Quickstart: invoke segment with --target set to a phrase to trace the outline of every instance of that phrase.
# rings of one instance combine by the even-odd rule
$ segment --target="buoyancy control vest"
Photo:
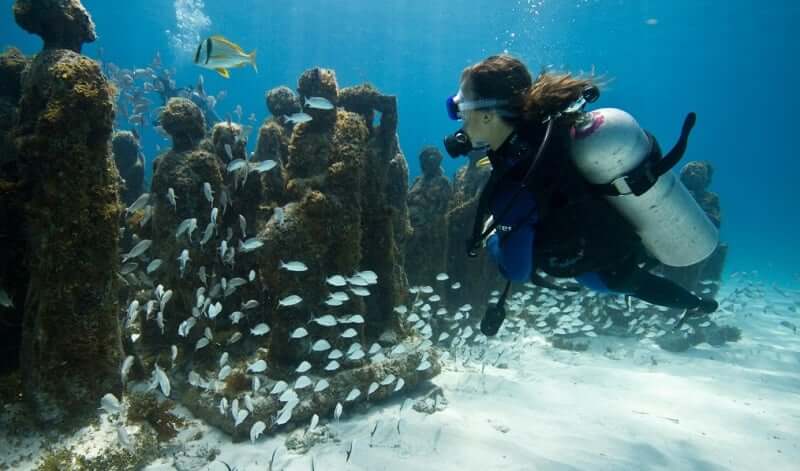
[[[557,126],[529,185],[539,206],[539,219],[535,227],[536,232],[534,246],[534,267],[554,277],[572,277],[591,271],[600,271],[612,267],[621,261],[642,252],[640,240],[630,223],[603,198],[599,197],[571,160],[569,127]]]
[[[538,219],[535,226],[533,266],[552,276],[561,277],[572,277],[588,271],[597,271],[614,265],[619,260],[641,250],[640,242],[632,226],[603,198],[594,192],[575,166],[569,154],[570,137],[569,128],[555,124],[550,137],[524,190],[533,193],[537,207]],[[514,133],[497,151],[488,153],[493,165],[492,174],[481,195],[472,238],[479,237],[494,193],[503,187],[520,185],[536,150],[530,141],[540,141],[543,137],[541,130],[534,130],[523,137]]]

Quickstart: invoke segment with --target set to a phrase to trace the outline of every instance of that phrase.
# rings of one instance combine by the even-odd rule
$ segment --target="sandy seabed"
[[[146,471],[202,469],[211,471],[233,469],[244,471],[266,470],[274,451],[273,470],[312,470],[335,470],[429,470],[446,471],[485,470],[797,470],[800,459],[800,335],[780,322],[800,323],[800,317],[776,294],[760,311],[728,317],[727,322],[742,328],[742,340],[717,349],[704,344],[680,354],[665,352],[648,340],[593,337],[588,352],[571,352],[552,348],[543,336],[532,330],[521,340],[491,339],[486,357],[505,359],[487,364],[450,358],[431,386],[440,388],[445,401],[437,400],[438,412],[418,412],[409,404],[423,395],[424,391],[381,403],[363,413],[346,408],[338,424],[332,417],[322,417],[316,431],[326,428],[328,437],[301,454],[290,451],[285,447],[288,432],[239,443],[190,416],[182,407],[177,410],[192,422],[168,448],[167,456],[148,465]],[[0,449],[10,463],[12,455],[23,456],[12,469],[35,469],[43,439],[33,436],[12,448],[0,430]],[[96,444],[116,440],[116,433],[104,422],[91,439]],[[64,443],[85,441],[85,431],[64,439]],[[206,455],[209,449],[219,450],[213,462],[193,457]]]

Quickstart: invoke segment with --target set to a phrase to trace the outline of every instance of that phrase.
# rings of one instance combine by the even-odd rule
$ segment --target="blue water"
[[[800,23],[800,4],[792,2],[715,1],[547,0],[534,2],[494,0],[405,0],[206,1],[203,11],[212,23],[201,34],[223,34],[249,50],[258,48],[259,74],[250,68],[233,71],[230,81],[192,66],[190,54],[177,54],[165,30],[176,31],[176,15],[172,0],[133,0],[125,2],[83,0],[96,22],[99,40],[84,51],[126,68],[147,66],[158,50],[166,66],[176,66],[178,85],[192,85],[202,72],[209,93],[227,90],[229,96],[216,107],[223,117],[241,103],[246,116],[254,112],[260,122],[266,115],[263,92],[281,84],[295,88],[298,75],[315,65],[335,69],[341,87],[369,81],[385,93],[399,96],[399,136],[413,178],[418,172],[417,154],[425,144],[441,145],[441,138],[457,126],[446,118],[443,100],[456,90],[460,69],[491,54],[506,50],[522,58],[534,73],[547,64],[571,71],[594,70],[613,80],[596,105],[626,108],[669,149],[676,138],[685,112],[696,111],[699,118],[685,159],[709,160],[716,167],[712,189],[720,194],[723,207],[722,237],[731,247],[726,272],[757,269],[765,280],[796,286],[800,281],[800,255],[795,247],[800,227],[796,178],[800,178],[800,161],[794,152],[792,111],[800,104],[793,78],[798,75],[798,41],[791,28]],[[12,0],[2,0],[0,45],[15,45],[30,54],[40,49],[42,41],[19,30],[9,13]],[[152,132],[144,134],[145,154],[152,160],[159,138]],[[446,171],[451,175],[462,161],[445,161]]]

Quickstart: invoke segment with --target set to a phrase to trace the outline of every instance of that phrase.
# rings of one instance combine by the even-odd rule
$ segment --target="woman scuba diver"
[[[686,310],[676,327],[690,314],[714,312],[719,307],[715,300],[698,297],[672,281],[647,271],[658,262],[672,266],[686,266],[699,262],[712,253],[718,242],[718,232],[671,169],[683,154],[696,115],[688,114],[680,140],[664,158],[654,137],[639,127],[635,120],[623,110],[608,108],[587,112],[582,108],[599,97],[599,90],[592,80],[542,72],[534,82],[524,63],[509,55],[494,55],[462,71],[458,94],[447,100],[449,118],[463,121],[463,128],[445,138],[445,148],[452,158],[484,150],[492,166],[491,176],[481,192],[472,236],[467,242],[467,255],[474,257],[484,245],[504,277],[509,281],[496,307],[487,310],[480,327],[486,336],[495,335],[505,317],[504,304],[511,281],[532,283],[556,289],[565,289],[537,275],[537,269],[555,278],[573,278],[592,290],[621,293],[657,305]]]

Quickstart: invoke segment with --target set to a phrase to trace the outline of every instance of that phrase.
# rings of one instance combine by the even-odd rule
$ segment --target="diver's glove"
[[[504,307],[501,303],[493,306],[488,307],[480,323],[480,329],[483,334],[488,337],[496,335],[504,320],[506,315]]]

